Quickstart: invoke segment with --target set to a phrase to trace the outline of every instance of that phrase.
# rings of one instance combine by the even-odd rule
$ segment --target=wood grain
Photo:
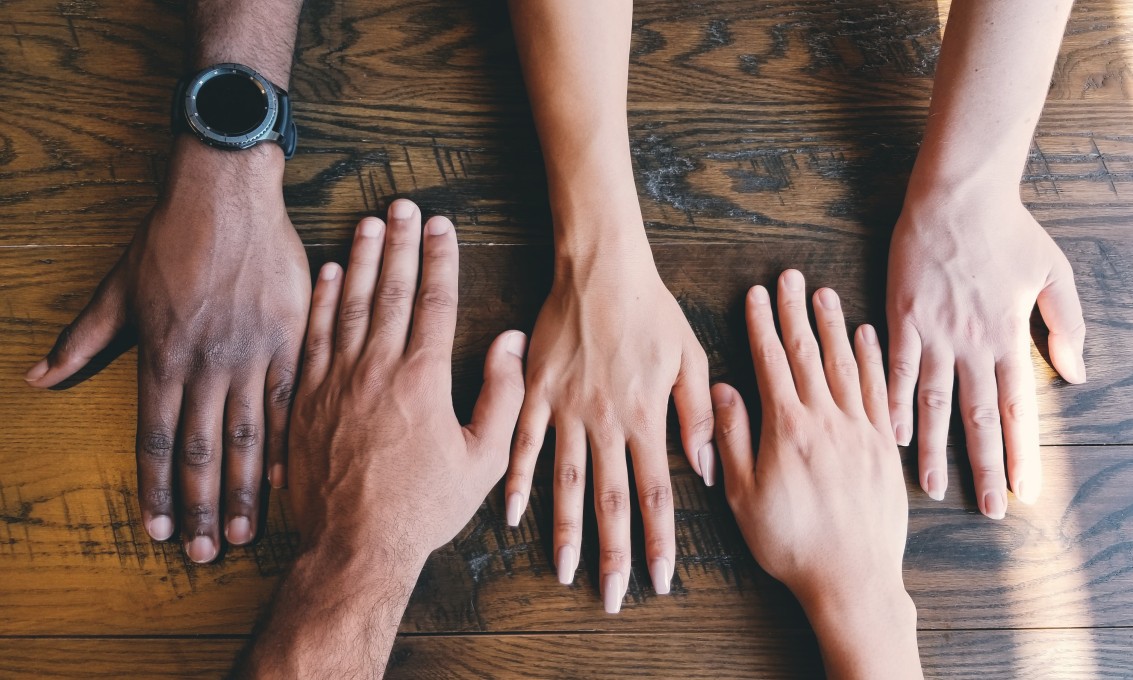
[[[285,497],[271,497],[263,534],[254,546],[229,550],[215,566],[189,564],[177,545],[151,543],[139,523],[132,447],[136,404],[133,351],[109,353],[69,389],[35,393],[19,378],[79,309],[155,202],[165,174],[169,89],[184,70],[183,3],[8,0],[0,2],[0,520],[0,677],[218,677],[225,672],[296,549]],[[633,161],[646,224],[660,270],[709,353],[713,374],[754,395],[740,309],[743,292],[791,265],[841,292],[849,320],[883,325],[882,290],[887,243],[923,128],[948,0],[652,0],[636,2],[629,98]],[[1024,201],[1068,253],[1087,317],[1089,384],[1068,387],[1048,367],[1041,326],[1035,333],[1046,486],[1039,506],[1011,505],[1007,520],[993,523],[978,514],[962,449],[951,449],[949,496],[937,504],[915,489],[915,453],[905,452],[912,509],[904,578],[918,606],[922,654],[928,677],[1116,678],[1133,676],[1133,500],[1133,271],[1133,66],[1133,0],[1077,0],[1020,189]],[[353,222],[403,195],[455,220],[462,244],[461,311],[454,363],[456,412],[466,418],[478,386],[483,355],[494,334],[512,326],[529,331],[550,282],[550,222],[542,164],[503,3],[495,0],[307,0],[290,88],[297,105],[301,149],[286,171],[285,198],[314,265],[342,257]],[[498,488],[459,537],[431,558],[404,619],[390,674],[396,678],[813,677],[821,672],[813,636],[790,594],[753,564],[718,489],[706,490],[687,466],[673,430],[669,449],[677,508],[678,560],[672,596],[656,597],[638,560],[623,615],[604,616],[597,594],[594,517],[588,517],[582,564],[573,587],[558,585],[550,558],[551,505],[547,461],[541,461],[530,507],[517,530],[506,528]]]
[[[493,680],[578,680],[616,677],[701,680],[814,678],[822,675],[818,651],[810,632],[785,630],[762,636],[739,633],[558,634],[545,635],[399,636],[387,675],[390,680],[489,678]],[[919,640],[926,677],[980,680],[990,677],[1012,677],[1036,680],[1093,680],[1127,678],[1133,673],[1133,660],[1127,652],[1133,643],[1133,633],[1128,629],[1047,629],[1003,631],[920,632]],[[124,667],[129,667],[133,678],[216,678],[226,671],[245,642],[243,638],[74,639],[0,639],[0,674],[12,680],[36,678],[119,678]]]

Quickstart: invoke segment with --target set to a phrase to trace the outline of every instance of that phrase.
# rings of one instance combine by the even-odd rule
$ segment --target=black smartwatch
[[[277,142],[282,148],[286,160],[293,156],[297,141],[297,133],[293,119],[288,94],[256,71],[242,64],[224,63],[211,66],[179,81],[172,105],[172,128],[175,135],[186,130],[210,146],[230,150],[243,150],[265,141]]]

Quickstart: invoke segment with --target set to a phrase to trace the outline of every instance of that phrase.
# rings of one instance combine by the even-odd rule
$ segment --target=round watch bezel
[[[262,75],[250,68],[237,63],[225,63],[212,66],[197,74],[186,89],[184,103],[185,121],[198,137],[212,145],[229,149],[247,149],[262,141],[273,139],[271,132],[279,113],[279,98],[274,86]],[[265,97],[267,105],[264,118],[258,125],[246,133],[239,135],[226,135],[209,127],[202,119],[196,105],[196,98],[202,86],[219,75],[238,75],[246,77],[256,84]]]

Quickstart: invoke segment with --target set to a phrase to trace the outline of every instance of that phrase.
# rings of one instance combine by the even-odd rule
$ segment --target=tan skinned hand
[[[523,399],[523,357],[527,338],[514,330],[500,335],[489,349],[484,372],[485,383],[469,424],[462,428],[453,411],[451,391],[451,366],[458,300],[458,248],[454,226],[444,217],[434,217],[422,228],[420,212],[412,202],[399,200],[390,205],[388,225],[371,216],[359,222],[346,274],[335,263],[324,266],[315,287],[305,349],[305,361],[291,421],[289,490],[304,550],[330,543],[345,551],[375,550],[421,565],[429,553],[452,539],[466,525],[505,470],[514,427]]]

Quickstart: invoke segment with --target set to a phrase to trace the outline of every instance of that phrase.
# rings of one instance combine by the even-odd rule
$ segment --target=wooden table
[[[228,667],[296,549],[285,501],[273,495],[265,534],[252,547],[229,549],[215,565],[191,565],[177,543],[154,544],[139,524],[133,454],[136,399],[133,350],[68,390],[33,392],[20,378],[86,300],[158,196],[168,147],[168,99],[184,55],[182,7],[157,0],[0,1],[0,626],[0,677],[218,676]],[[639,0],[636,12],[629,100],[631,135],[641,201],[659,267],[709,353],[713,375],[752,388],[740,308],[744,289],[791,266],[842,292],[850,321],[884,325],[882,300],[887,243],[922,130],[946,0]],[[978,514],[963,450],[953,450],[947,499],[934,503],[916,489],[915,454],[908,457],[911,521],[904,575],[919,609],[920,644],[929,676],[1090,678],[1133,676],[1133,223],[1133,0],[1080,0],[1072,18],[1022,185],[1023,198],[1073,262],[1088,324],[1089,384],[1076,387],[1061,382],[1036,348],[1046,486],[1038,506],[1010,505],[1008,519],[996,523]],[[468,415],[487,342],[504,327],[530,328],[549,284],[551,230],[541,161],[503,3],[489,0],[308,0],[291,84],[302,138],[298,155],[287,166],[285,197],[314,264],[342,256],[354,222],[403,195],[455,220],[462,243],[462,311],[455,362],[457,413]],[[390,677],[809,677],[822,673],[814,638],[791,595],[753,564],[718,488],[705,490],[669,437],[677,511],[678,555],[672,595],[655,597],[643,562],[635,560],[626,607],[618,617],[601,612],[592,517],[575,585],[557,585],[550,554],[551,503],[546,464],[518,531],[505,527],[501,492],[494,492],[465,531],[430,561],[406,614]]]

